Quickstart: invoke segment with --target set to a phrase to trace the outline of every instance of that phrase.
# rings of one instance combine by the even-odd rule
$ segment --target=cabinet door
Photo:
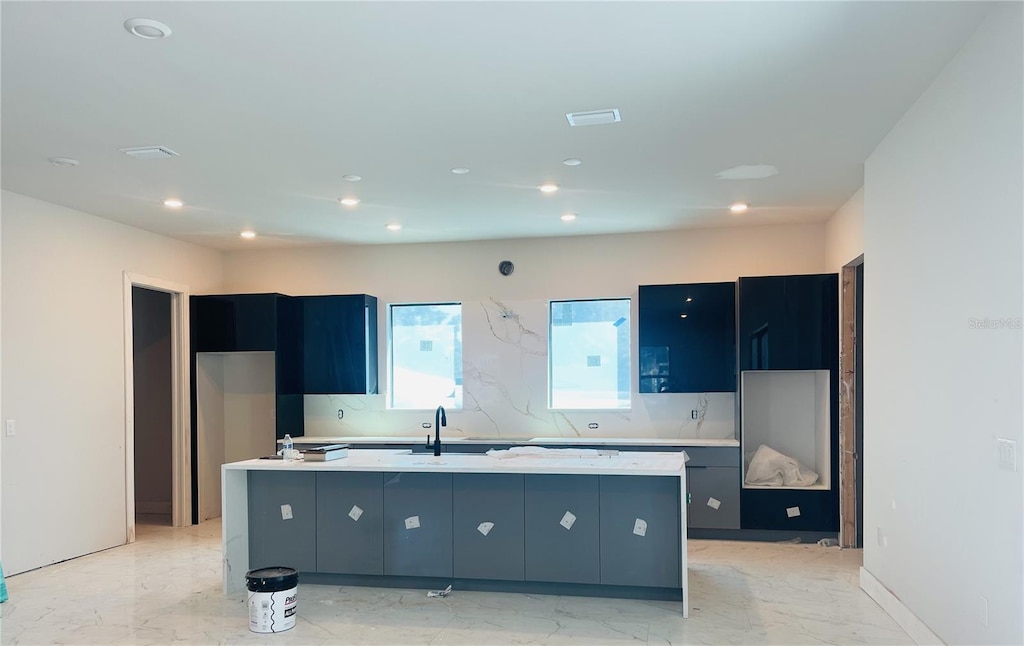
[[[636,476],[600,476],[600,583],[608,585],[621,585],[680,588],[681,507],[680,500],[680,483],[678,477]]]
[[[190,299],[190,317],[193,323],[193,352],[225,352],[272,351],[276,349],[276,323],[277,317],[276,304],[277,294],[245,294],[234,295],[195,296]]]
[[[453,474],[454,526],[454,576],[458,578],[477,578],[497,580],[525,580],[525,566],[524,476],[520,474]]]
[[[639,301],[640,393],[671,392],[734,392],[736,388],[736,356],[735,313],[736,291],[735,282],[717,283],[639,286]]]
[[[300,571],[311,572],[316,571],[316,485],[315,472],[251,471],[248,476],[250,569],[280,566],[294,568]]]
[[[820,490],[776,489],[752,489],[746,488],[741,491],[741,529],[792,530],[826,532],[838,531],[838,491]]]
[[[377,390],[376,362],[376,298],[361,295],[351,296],[321,296],[301,297],[303,308],[303,335],[304,339],[303,358],[304,390],[306,394],[375,394]]]
[[[838,364],[838,276],[834,274],[818,275],[780,276],[741,278],[739,285],[739,345],[741,370],[801,370],[834,369]]]
[[[383,541],[384,505],[383,496],[383,475],[379,473],[341,472],[317,472],[316,477],[317,490],[316,559],[318,572],[371,575],[384,574]]]
[[[689,498],[686,526],[696,528],[740,529],[740,467],[694,467],[686,466]]]
[[[526,552],[526,580],[574,583],[600,583],[599,523],[599,476],[579,475],[550,475],[526,474],[525,479]]]
[[[452,503],[452,473],[413,473],[384,473],[384,571],[385,575],[436,577],[451,577],[453,572]]]

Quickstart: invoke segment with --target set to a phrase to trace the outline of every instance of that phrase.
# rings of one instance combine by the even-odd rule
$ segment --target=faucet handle
[[[425,448],[429,448],[428,449],[432,448],[431,439],[429,433],[426,437],[426,443]]]

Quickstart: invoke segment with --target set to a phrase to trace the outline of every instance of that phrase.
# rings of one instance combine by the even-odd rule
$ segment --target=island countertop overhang
[[[498,457],[485,454],[463,454],[449,453],[436,457],[432,455],[412,454],[407,451],[388,449],[350,449],[346,457],[329,461],[292,461],[257,459],[226,464],[221,467],[225,471],[250,471],[257,470],[280,471],[329,471],[479,473],[562,474],[673,476],[678,477],[685,474],[685,452],[619,452],[615,455],[583,456],[555,455],[539,457]]]

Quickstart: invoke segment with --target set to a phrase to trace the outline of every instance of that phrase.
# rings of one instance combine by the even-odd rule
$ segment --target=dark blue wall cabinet
[[[736,286],[734,282],[716,283],[639,286],[639,330],[640,370],[639,393],[673,392],[734,392],[736,388]]]
[[[838,368],[838,274],[813,275],[779,276],[739,278],[739,336],[740,370],[814,370]]]
[[[377,298],[366,295],[346,295],[342,296],[305,296],[296,298],[301,302],[303,317],[303,374],[304,392],[308,394],[376,394],[378,390],[377,367]]]

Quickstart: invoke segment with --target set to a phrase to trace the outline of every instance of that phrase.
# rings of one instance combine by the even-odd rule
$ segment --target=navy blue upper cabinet
[[[345,295],[341,296],[310,296],[296,297],[301,302],[303,314],[303,360],[304,392],[308,394],[376,394],[378,390],[377,369],[377,298],[366,295]]]
[[[190,300],[190,318],[192,322],[192,352],[226,352],[273,351],[277,349],[277,301],[281,296],[277,294],[239,294],[230,295],[193,296]]]
[[[836,369],[838,362],[838,274],[817,274],[810,275],[757,277],[739,278],[739,349],[741,370],[813,370]]]
[[[640,393],[736,392],[736,286],[734,282],[716,283],[639,286],[639,311]]]

